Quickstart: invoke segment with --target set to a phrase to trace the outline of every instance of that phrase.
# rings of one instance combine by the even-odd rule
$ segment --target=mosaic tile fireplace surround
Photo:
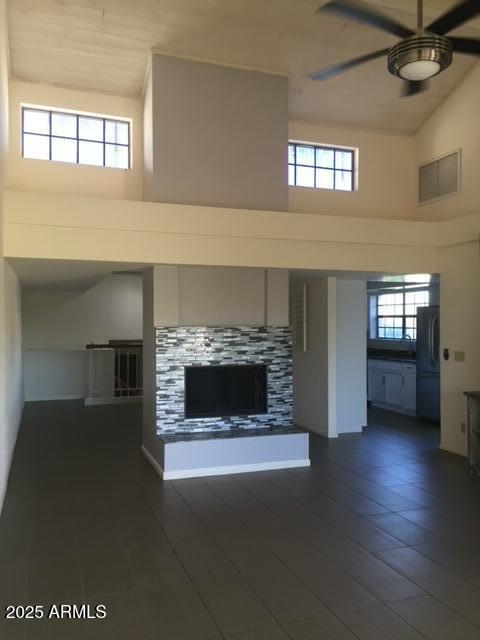
[[[287,327],[156,327],[156,425],[157,435],[228,431],[278,427],[283,428],[292,426],[292,404],[293,400],[292,377],[292,348],[291,329]],[[264,364],[267,368],[267,411],[256,415],[217,417],[185,418],[185,366],[253,365]]]

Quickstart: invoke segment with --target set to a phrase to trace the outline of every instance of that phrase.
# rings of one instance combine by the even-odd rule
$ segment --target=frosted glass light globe
[[[439,62],[428,60],[420,60],[416,61],[410,62],[401,67],[398,72],[401,77],[407,80],[416,81],[425,80],[437,74],[441,68]]]

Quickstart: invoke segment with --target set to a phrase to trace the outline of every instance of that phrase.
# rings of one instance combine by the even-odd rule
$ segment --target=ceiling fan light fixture
[[[452,60],[452,46],[447,37],[425,33],[402,40],[388,51],[388,69],[392,74],[405,80],[418,81],[425,80],[436,75],[448,67]]]
[[[436,75],[441,71],[441,67],[439,63],[433,60],[419,60],[407,63],[399,69],[399,75],[404,79],[412,81],[420,81],[425,80]]]

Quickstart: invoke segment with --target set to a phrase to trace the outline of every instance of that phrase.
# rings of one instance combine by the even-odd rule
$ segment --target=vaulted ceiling
[[[286,74],[290,76],[290,113],[292,119],[405,133],[414,132],[428,116],[455,87],[476,62],[476,58],[457,54],[451,67],[432,81],[430,91],[408,98],[400,98],[400,82],[386,71],[386,60],[380,59],[325,82],[313,82],[308,75],[319,68],[395,44],[395,37],[362,25],[355,24],[315,11],[325,0],[8,0],[8,8],[12,75],[23,80],[134,97],[141,95],[147,60],[150,50]],[[416,26],[416,0],[376,0],[375,5],[412,28]],[[426,0],[425,12],[427,19],[441,14],[452,4],[452,0]],[[480,36],[480,20],[454,32],[461,35]]]

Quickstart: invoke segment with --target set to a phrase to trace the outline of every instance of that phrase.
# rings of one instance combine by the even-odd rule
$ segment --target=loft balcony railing
[[[140,400],[143,395],[143,381],[142,377],[143,367],[143,344],[141,340],[135,341],[110,340],[108,344],[93,344],[86,345],[87,354],[86,381],[86,404],[95,404],[122,401],[131,401]]]

